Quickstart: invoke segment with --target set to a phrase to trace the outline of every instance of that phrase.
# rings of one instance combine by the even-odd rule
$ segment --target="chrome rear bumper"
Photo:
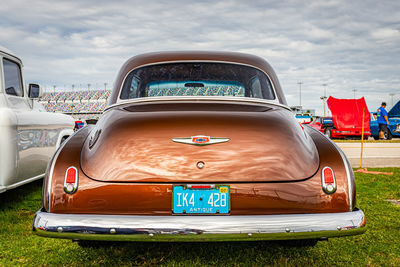
[[[352,212],[338,213],[310,214],[266,215],[238,216],[146,216],[112,215],[68,214],[58,214],[39,211],[35,216],[33,223],[33,231],[38,235],[48,237],[87,240],[136,241],[215,241],[278,240],[326,238],[361,234],[366,230],[364,213],[359,209]]]

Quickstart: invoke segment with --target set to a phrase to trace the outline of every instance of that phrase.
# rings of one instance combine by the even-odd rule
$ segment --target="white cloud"
[[[371,34],[373,38],[378,39],[392,39],[394,38],[399,39],[400,37],[400,31],[396,29],[386,28],[380,28],[382,29],[373,30]]]
[[[302,104],[308,108],[316,108],[321,112],[322,106],[319,98],[323,93],[322,84],[328,84],[328,93],[338,97],[353,97],[352,89],[357,88],[356,96],[365,96],[370,107],[374,108],[383,100],[390,102],[389,93],[400,93],[398,73],[400,62],[400,1],[377,2],[372,0],[362,1],[249,1],[230,0],[226,1],[127,1],[61,1],[39,0],[33,2],[26,0],[15,0],[0,4],[0,44],[16,52],[24,60],[27,80],[50,86],[54,85],[64,86],[90,83],[101,86],[106,82],[110,85],[123,62],[131,56],[144,52],[166,50],[225,50],[251,53],[266,58],[275,69],[291,105],[298,104],[298,81],[302,81]]]

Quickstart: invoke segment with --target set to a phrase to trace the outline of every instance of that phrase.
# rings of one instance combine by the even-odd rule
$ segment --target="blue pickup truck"
[[[393,138],[400,138],[400,101],[395,105],[394,105],[392,109],[388,112],[389,125],[388,126],[388,131],[385,135],[385,139],[390,140]],[[379,138],[379,126],[377,122],[376,112],[372,112],[374,113],[371,113],[371,121],[370,125],[371,131],[371,136],[376,140],[380,139]]]

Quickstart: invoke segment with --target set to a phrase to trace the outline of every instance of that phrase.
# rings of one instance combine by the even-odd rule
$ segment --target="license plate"
[[[177,185],[173,186],[172,209],[174,214],[229,214],[230,210],[230,189],[228,185]]]

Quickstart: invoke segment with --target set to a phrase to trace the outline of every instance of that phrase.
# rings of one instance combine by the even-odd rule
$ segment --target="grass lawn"
[[[189,265],[205,266],[236,265],[246,266],[273,265],[315,265],[320,266],[377,265],[400,266],[400,208],[387,201],[387,199],[400,199],[400,168],[372,169],[395,173],[393,176],[375,175],[356,173],[358,205],[366,214],[368,231],[360,236],[337,238],[330,239],[329,242],[319,242],[315,247],[305,248],[290,247],[270,242],[205,243],[126,243],[98,248],[82,248],[68,240],[42,238],[32,234],[31,225],[34,213],[41,207],[41,181],[36,182],[8,192],[0,194],[0,265],[101,265]]]

